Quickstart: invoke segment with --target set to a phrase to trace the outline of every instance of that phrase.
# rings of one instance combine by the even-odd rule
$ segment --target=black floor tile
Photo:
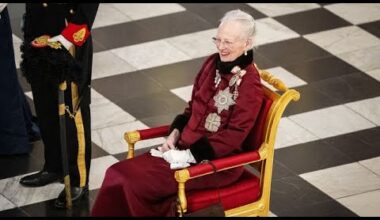
[[[52,217],[88,217],[90,213],[90,200],[88,197],[82,199],[74,206],[73,206],[71,210],[65,209],[59,209],[54,207],[54,200],[56,199],[49,200],[42,202],[36,203],[29,205],[21,207],[22,210],[32,217],[43,217],[47,216]]]
[[[304,206],[296,207],[295,207],[291,209],[282,209],[280,213],[281,213],[280,217],[357,217],[359,216],[338,202],[334,200],[329,201],[316,204],[310,205],[305,204]]]
[[[302,62],[290,65],[282,66],[287,70],[293,74],[294,74],[308,83],[310,83],[328,78],[335,77],[352,73],[360,71],[349,64],[334,56],[330,56],[323,58],[314,60],[306,62]]]
[[[100,93],[114,103],[147,95],[154,93],[160,92],[165,90],[165,88],[152,78],[145,76],[141,71],[137,71],[126,74],[122,74],[115,76],[98,79],[92,81],[92,86],[96,91]]]
[[[173,121],[177,114],[178,113],[166,113],[168,114],[151,117],[147,117],[139,120],[148,126],[152,128],[155,127],[166,125],[170,125]]]
[[[18,155],[0,156],[0,179],[8,178],[40,170],[43,166],[45,164],[41,160],[34,157],[29,154],[24,154],[22,155]]]
[[[145,42],[154,40],[158,40],[157,39],[154,33],[144,28],[140,25],[135,22],[128,22],[124,23],[101,27],[92,30],[92,34],[93,38],[98,44],[96,48],[96,52],[98,52],[107,49],[107,50],[116,48]]]
[[[293,39],[286,40],[269,44],[263,45],[259,47],[258,52],[266,58],[279,66],[283,66],[295,64],[331,56],[331,54],[316,45],[301,37]]]
[[[266,58],[257,51],[261,50],[259,49],[255,51],[254,52],[254,61],[260,69],[267,69],[272,68],[277,66],[277,65],[268,59]]]
[[[93,43],[93,53],[95,53],[107,50],[106,46],[105,46],[99,42],[95,39],[92,39]]]
[[[115,103],[123,109],[135,117],[140,119],[142,118],[146,118],[163,115],[170,113],[174,113],[178,114],[183,112],[183,111],[186,106],[186,102],[179,98],[179,97],[168,91],[163,91],[161,92],[153,93],[146,96],[141,96],[136,98],[126,99]]]
[[[5,217],[3,218],[8,217],[30,217],[27,213],[20,208],[15,208],[11,209],[2,211],[0,211],[0,217]]]
[[[378,21],[375,21],[363,24],[357,25],[360,27],[374,35],[378,37],[379,39],[380,37],[380,20],[376,20]]]
[[[331,146],[340,151],[349,157],[351,162],[357,161],[364,160],[380,156],[380,127],[373,128],[346,134],[333,137],[322,140],[323,142],[327,143]]]
[[[182,11],[184,12],[180,12],[159,16],[157,16],[153,19],[144,19],[136,21],[137,24],[146,29],[154,33],[155,39],[167,38],[168,37],[185,34],[214,28],[213,26],[197,15],[187,11]]]
[[[185,86],[192,85],[194,82],[196,76],[206,58],[205,56],[201,58],[194,59],[187,61],[180,62],[173,64],[171,64],[153,68],[147,69],[143,71],[143,74],[148,76],[155,80],[162,85],[168,89],[172,89]]]
[[[273,164],[272,179],[279,179],[284,177],[296,175],[295,173],[285,166],[287,165],[277,160],[276,149],[275,151],[274,161]]]
[[[122,161],[127,159],[127,154],[129,153],[125,152],[124,152],[117,154],[113,155],[117,160]],[[136,149],[135,152],[136,154]]]
[[[328,79],[311,84],[310,83],[310,87],[321,90],[320,92],[328,96],[332,99],[336,101],[340,104],[346,103],[378,96],[380,95],[380,82],[376,81],[371,77],[361,72],[357,72],[337,77]]]
[[[360,132],[357,133],[359,138],[364,142],[369,145],[375,147],[380,147],[380,128],[379,126],[377,127],[366,131]]]
[[[338,16],[327,10],[323,8],[318,8],[316,9],[308,10],[301,12],[275,17],[273,18],[293,30],[302,35],[328,30],[341,27],[346,26],[352,25]]]
[[[275,215],[283,217],[295,216],[346,216],[348,217],[356,215],[333,199],[300,177],[298,176],[288,176],[280,179],[273,179],[272,184],[270,209]]]
[[[200,3],[196,4],[190,3],[185,3],[181,5],[186,8],[186,10],[190,11],[200,16],[206,21],[212,24],[213,28],[217,28],[218,24],[219,26],[219,21],[224,15],[227,11],[233,10],[238,8],[250,14],[255,18],[253,19],[258,19],[266,17],[265,15],[253,8],[246,4],[234,3],[235,4],[223,3],[212,3],[214,4],[206,3]]]
[[[303,86],[301,86],[296,88],[296,90],[300,92],[300,97],[299,101],[292,103],[289,104],[285,110],[283,116],[287,116],[310,111],[332,106],[339,104],[339,102],[330,98],[329,96],[324,94],[319,91],[321,90],[317,88],[313,88],[307,85]]]
[[[89,193],[90,211],[91,211],[94,204],[96,200],[99,190],[100,189],[93,189],[95,190],[90,190]]]
[[[100,147],[94,143],[92,141],[92,148],[91,150],[92,156],[91,158],[93,159],[105,156],[106,156],[110,155]]]
[[[276,150],[276,159],[283,164],[290,170],[296,173],[296,174],[300,174],[314,171],[331,167],[353,162],[353,160],[349,157],[340,151],[329,145],[319,140],[289,147],[281,148]]]

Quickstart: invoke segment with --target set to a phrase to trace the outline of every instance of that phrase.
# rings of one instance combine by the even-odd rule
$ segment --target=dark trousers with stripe
[[[45,162],[44,169],[51,172],[62,173],[62,159],[61,154],[60,131],[58,108],[58,86],[47,82],[35,82],[31,84],[36,112],[39,119],[41,135],[44,145],[44,154]],[[81,103],[80,107],[75,120],[66,113],[66,122],[67,148],[69,164],[69,170],[71,182],[71,186],[83,186],[88,184],[91,159],[91,141],[90,108],[89,103]],[[73,100],[73,96],[77,95],[77,89],[73,89],[71,84],[67,83],[68,86],[65,92],[65,103],[72,112]]]

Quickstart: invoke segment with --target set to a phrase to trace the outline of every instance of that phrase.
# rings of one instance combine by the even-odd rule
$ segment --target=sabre
[[[65,189],[66,201],[66,207],[67,209],[71,209],[72,205],[71,194],[71,188],[69,171],[68,160],[67,152],[66,131],[65,106],[65,102],[64,93],[67,88],[67,85],[65,80],[64,82],[60,83],[58,90],[58,100],[59,118],[60,130],[61,152],[62,158],[63,172]]]

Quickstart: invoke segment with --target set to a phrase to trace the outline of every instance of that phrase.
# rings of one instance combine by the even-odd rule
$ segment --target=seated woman
[[[131,159],[119,162],[109,167],[92,210],[92,216],[171,216],[175,215],[173,204],[177,195],[177,183],[174,177],[175,169],[182,168],[207,160],[228,156],[242,152],[241,146],[253,126],[259,112],[263,98],[263,93],[259,74],[253,65],[253,38],[255,31],[254,20],[252,16],[240,10],[233,10],[226,13],[223,17],[213,40],[216,45],[218,52],[207,58],[197,76],[195,80],[191,99],[183,114],[178,115],[171,125],[170,133],[164,144],[156,149]],[[216,187],[215,182],[220,187],[230,184],[238,179],[242,173],[243,168],[236,168],[199,178],[190,180],[186,183],[186,190]]]

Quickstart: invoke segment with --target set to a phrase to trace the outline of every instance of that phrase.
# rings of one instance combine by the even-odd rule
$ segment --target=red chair
[[[269,73],[263,70],[259,70],[262,79],[278,90],[276,91],[272,90],[264,85],[265,98],[258,117],[258,120],[243,145],[244,153],[228,157],[216,159],[212,161],[218,171],[226,170],[232,168],[240,166],[246,166],[245,171],[239,180],[228,186],[217,189],[207,189],[189,192],[185,192],[185,183],[190,179],[196,178],[213,173],[213,168],[208,164],[200,164],[176,171],[174,177],[178,183],[178,196],[180,203],[178,208],[178,212],[192,212],[204,208],[221,200],[225,211],[225,216],[268,216],[269,210],[271,185],[274,153],[274,146],[279,122],[285,109],[291,100],[298,101],[300,97],[299,92],[293,89],[288,89],[281,80],[275,78]],[[169,130],[169,125],[164,126],[124,133],[124,137],[129,146],[127,159],[134,157],[134,146],[137,141],[166,136]]]

